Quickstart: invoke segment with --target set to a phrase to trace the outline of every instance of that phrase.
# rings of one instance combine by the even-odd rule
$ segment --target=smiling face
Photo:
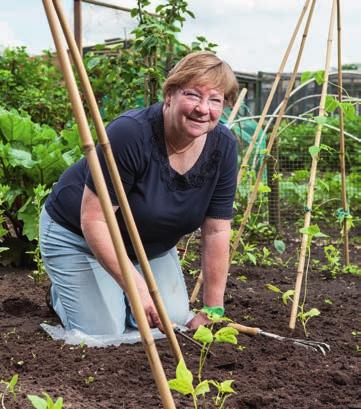
[[[178,138],[182,138],[189,141],[206,134],[214,129],[218,123],[222,113],[224,96],[222,91],[211,87],[207,85],[194,85],[190,84],[167,94],[165,100],[164,115],[167,129]]]

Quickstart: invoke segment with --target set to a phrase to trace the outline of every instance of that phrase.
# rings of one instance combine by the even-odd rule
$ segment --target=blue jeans
[[[131,316],[125,293],[115,280],[98,262],[92,253],[84,238],[74,233],[55,222],[43,208],[40,218],[40,249],[45,268],[52,284],[51,295],[53,307],[61,320],[65,329],[77,329],[89,335],[120,335],[124,333],[127,321]],[[165,307],[172,322],[184,325],[189,317],[189,303],[188,296],[176,249],[172,249],[149,260],[152,271]],[[140,271],[139,264],[134,265]]]

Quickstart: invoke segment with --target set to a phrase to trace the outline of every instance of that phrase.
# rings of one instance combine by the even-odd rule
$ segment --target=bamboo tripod
[[[145,252],[138,234],[120,178],[117,170],[110,146],[90,84],[74,39],[68,26],[61,4],[59,0],[43,0],[44,6],[69,94],[75,118],[78,125],[83,147],[95,185],[96,189],[110,234],[120,268],[124,275],[124,280],[128,289],[128,295],[138,326],[153,375],[161,397],[162,402],[165,408],[175,408],[175,406],[155,344],[141,302],[133,277],[130,273],[129,262],[125,248],[99,162],[79,92],[76,84],[69,57],[62,41],[59,21],[61,26],[80,77],[95,125],[99,140],[103,150],[122,213],[134,247],[145,277],[151,295],[154,301],[165,331],[177,361],[183,358],[171,324],[161,300]]]
[[[312,0],[300,47],[294,68],[283,100],[279,107],[279,111],[266,150],[268,154],[264,159],[257,174],[256,182],[250,195],[247,206],[239,230],[231,248],[230,263],[238,247],[240,240],[257,197],[258,188],[262,180],[262,176],[266,166],[269,155],[278,132],[281,121],[284,116],[287,105],[294,85],[312,17],[316,1]],[[247,151],[243,159],[241,167],[238,176],[238,184],[242,181],[244,173],[248,166],[248,161],[257,140],[258,134],[261,130],[286,62],[294,42],[295,38],[305,14],[309,6],[310,2],[306,1],[278,72],[259,121]],[[347,211],[345,164],[343,120],[343,113],[340,109],[340,161],[342,185],[342,203],[343,209],[346,213]],[[295,293],[293,309],[297,311],[304,267],[306,247],[308,235],[304,234],[301,244],[301,250]],[[338,54],[339,101],[342,102],[342,82],[341,59],[341,26],[340,19],[339,0],[338,2]],[[314,157],[311,169],[311,173],[307,198],[307,209],[311,209],[315,182],[318,158]],[[328,72],[330,63],[327,61],[325,69],[327,76],[323,85],[323,92],[321,95],[320,108],[320,116],[324,116],[324,108],[328,82]],[[345,265],[349,263],[347,220],[344,219],[343,226]],[[332,28],[335,12],[335,5],[333,5],[326,60],[329,59],[330,49],[332,43],[331,38]],[[201,273],[193,291],[191,300],[195,301],[202,282],[202,276]],[[322,125],[317,125],[315,146],[320,147],[320,138],[322,130]],[[310,212],[306,212],[304,228],[310,227]],[[294,329],[294,310],[291,314],[290,328]]]
[[[294,297],[291,311],[291,315],[289,323],[289,327],[292,331],[295,327],[303,277],[305,264],[308,239],[309,235],[307,233],[303,233],[301,243],[300,255],[297,272]],[[334,24],[337,11],[336,4],[336,0],[333,0],[327,43],[325,69],[324,79],[319,107],[319,117],[325,117],[325,105],[327,93],[328,81],[328,74],[330,66],[333,36]],[[318,160],[318,155],[314,155],[312,159],[306,208],[304,223],[304,229],[307,229],[310,225],[315,185]],[[320,147],[320,143],[322,131],[322,124],[319,123],[316,129],[314,146],[318,148]]]
[[[241,238],[244,232],[246,224],[250,215],[258,194],[258,189],[262,180],[263,174],[267,164],[269,156],[273,146],[280,125],[288,103],[289,98],[297,76],[299,66],[303,52],[309,29],[312,18],[316,0],[312,0],[311,6],[309,12],[305,26],[300,46],[294,67],[286,91],[285,96],[282,102],[281,107],[274,126],[266,148],[266,154],[258,171],[255,183],[252,191],[248,200],[247,206],[243,216],[242,221],[231,248],[231,253],[230,260],[231,262],[237,249]],[[304,17],[303,11],[300,17]],[[298,31],[299,24],[295,29]],[[308,1],[305,6],[308,6]],[[267,113],[266,111],[264,117],[265,117]]]
[[[282,59],[279,70],[277,74],[258,123],[242,162],[237,178],[237,186],[241,183],[244,174],[248,167],[248,163],[252,152],[256,143],[259,133],[267,116],[268,111],[276,91],[277,87],[298,33],[305,15],[310,5],[310,0],[306,0],[303,8],[298,19],[293,33],[285,53]],[[296,78],[298,66],[306,38],[316,0],[312,0],[312,4],[310,9],[297,60],[285,97],[282,103],[281,111],[278,117],[267,147],[267,152],[271,151],[277,132],[280,123]],[[262,166],[259,170],[254,188],[249,198],[247,207],[244,213],[241,224],[230,250],[230,265],[237,249],[242,235],[256,199],[259,185],[262,179],[263,172],[267,163],[267,156],[265,156]],[[202,281],[202,277],[200,273],[200,278],[197,282],[192,294],[191,300],[196,300]]]

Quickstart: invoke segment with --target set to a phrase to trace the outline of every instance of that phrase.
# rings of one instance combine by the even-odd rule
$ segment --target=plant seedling
[[[85,379],[85,383],[88,385],[92,384],[95,380],[95,377],[91,375],[87,376]]]
[[[0,384],[4,384],[6,389],[2,392],[0,392],[1,404],[3,409],[5,409],[5,399],[6,395],[10,394],[12,395],[14,400],[16,400],[16,393],[15,389],[18,379],[18,374],[14,374],[10,380],[8,381],[0,380]]]
[[[33,256],[33,260],[36,266],[36,270],[33,270],[30,275],[34,282],[38,284],[43,280],[46,275],[46,273],[42,258],[41,258],[39,241],[40,243],[39,232],[34,240],[36,241],[36,248],[31,251],[26,252]],[[33,189],[34,197],[32,203],[36,216],[36,220],[39,220],[43,202],[49,194],[51,190],[46,188],[46,186],[40,184]],[[26,203],[23,208],[27,207],[28,203]],[[21,213],[23,209],[19,209],[19,213]],[[33,214],[30,216],[33,217]],[[35,230],[38,231],[38,228]],[[25,217],[25,215],[22,216]]]
[[[199,405],[198,399],[199,395],[203,397],[203,407],[205,407],[205,394],[210,392],[210,385],[217,389],[217,394],[213,401],[216,408],[223,409],[227,398],[230,394],[235,392],[231,386],[233,380],[228,380],[221,382],[213,380],[202,380],[202,375],[205,362],[211,346],[215,342],[237,344],[237,339],[238,331],[230,327],[223,327],[214,333],[213,330],[216,323],[223,321],[232,321],[227,318],[214,314],[207,314],[210,321],[211,321],[210,328],[201,325],[194,334],[193,338],[202,344],[200,355],[198,371],[197,377],[199,382],[195,388],[193,385],[193,374],[187,369],[183,360],[180,361],[176,370],[176,378],[168,381],[170,389],[178,392],[184,395],[191,395],[193,400],[194,408],[198,409]]]
[[[310,318],[321,315],[320,311],[316,308],[312,308],[305,312],[305,299],[303,303],[298,306],[299,310],[297,317],[300,321],[304,331],[305,336],[308,336],[307,328],[307,324]],[[282,292],[278,287],[271,284],[267,284],[266,287],[271,291],[278,294],[282,294],[282,304],[287,305],[289,301],[293,302],[293,297],[295,290],[289,290]]]
[[[341,259],[340,252],[336,247],[331,244],[329,245],[324,247],[324,254],[327,261],[326,265],[322,266],[321,270],[324,271],[328,271],[333,279],[337,277],[336,276],[342,272],[341,265]]]
[[[42,398],[36,395],[27,395],[27,397],[30,401],[35,409],[62,409],[63,407],[63,399],[64,398],[60,397],[54,402],[50,396],[45,392],[43,392],[43,394],[45,398]]]

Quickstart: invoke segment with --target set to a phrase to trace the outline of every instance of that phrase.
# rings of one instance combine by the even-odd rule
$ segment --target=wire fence
[[[284,147],[280,141],[274,147],[271,155],[267,157],[267,165],[262,176],[263,185],[258,194],[258,198],[252,213],[259,220],[270,224],[280,231],[289,230],[298,231],[299,227],[302,227],[305,211],[312,211],[312,223],[326,226],[328,230],[340,230],[340,224],[339,211],[342,207],[341,190],[341,179],[338,149],[321,152],[318,164],[318,168],[312,209],[306,209],[307,197],[312,157],[304,143],[294,144],[293,149],[288,144]],[[359,235],[361,231],[361,175],[357,166],[358,162],[361,158],[361,144],[354,142],[358,145],[355,150],[359,152],[358,156],[348,156],[346,170],[346,187],[349,210],[353,217],[355,228],[350,231],[351,236]],[[262,152],[265,146],[264,140],[261,145],[255,148],[256,153],[251,156],[248,174],[239,186],[239,193],[243,206],[245,207],[260,165],[265,158]],[[239,153],[240,162],[248,146],[249,134],[247,133],[241,139]]]

